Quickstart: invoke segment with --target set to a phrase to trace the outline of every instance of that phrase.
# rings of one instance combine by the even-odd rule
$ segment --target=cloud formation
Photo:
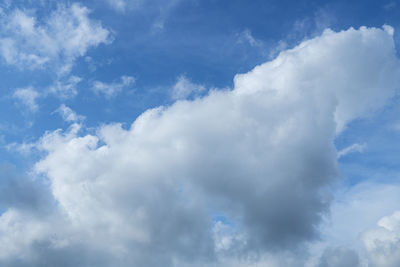
[[[201,93],[205,91],[206,89],[203,85],[192,83],[188,78],[183,75],[182,75],[177,78],[177,82],[175,84],[172,89],[172,93],[171,95],[172,99],[177,100],[186,99],[191,96],[197,96]]]
[[[106,43],[110,42],[110,33],[99,22],[89,18],[89,10],[79,4],[73,4],[68,6],[60,5],[48,17],[43,20],[39,20],[33,12],[17,9],[13,10],[1,17],[0,22],[2,29],[0,37],[0,54],[6,64],[13,65],[21,69],[40,69],[49,67],[54,68],[57,72],[61,74],[69,72],[76,58],[84,55],[89,48],[97,46],[102,43]]]
[[[359,258],[356,252],[352,250],[340,247],[334,248],[329,247],[323,253],[319,263],[318,267],[356,267],[360,266]]]
[[[360,144],[356,143],[349,146],[342,149],[343,150],[338,151],[338,158],[340,158],[346,155],[356,152],[362,153],[365,149],[366,148],[366,144]]]
[[[271,266],[299,266],[298,262],[281,256],[286,253],[296,253],[303,245],[316,239],[321,218],[328,210],[330,198],[325,189],[337,176],[337,153],[333,143],[335,136],[343,131],[348,123],[384,106],[385,102],[394,95],[399,79],[400,69],[390,29],[363,28],[339,32],[325,31],[321,36],[304,42],[293,49],[281,52],[277,58],[235,77],[233,90],[211,90],[207,96],[190,101],[180,100],[170,106],[148,110],[138,117],[128,129],[116,124],[100,126],[96,133],[85,134],[78,124],[74,124],[65,132],[59,130],[47,133],[36,146],[47,154],[35,165],[35,173],[49,180],[51,195],[57,203],[55,211],[39,219],[26,214],[18,208],[10,208],[0,216],[0,231],[6,234],[6,239],[0,239],[0,247],[15,244],[12,248],[1,252],[0,263],[10,266],[42,266],[45,261],[54,266],[203,266],[209,264],[225,266],[248,266],[264,260]],[[327,251],[322,260],[336,256],[337,250]],[[350,262],[355,262],[349,253],[344,252]],[[276,255],[276,258],[267,260],[265,255]],[[17,227],[22,220],[25,227]]]
[[[77,122],[83,121],[86,118],[83,116],[78,114],[70,108],[64,104],[62,104],[56,111],[61,115],[64,121],[72,123]]]
[[[13,95],[13,97],[19,101],[24,105],[32,112],[33,112],[37,111],[39,107],[36,101],[40,94],[35,90],[31,87],[26,87],[28,88],[22,88],[16,89]]]
[[[99,94],[103,94],[106,98],[110,98],[115,96],[120,93],[123,89],[127,88],[133,85],[135,81],[135,78],[131,76],[121,76],[120,81],[120,82],[105,83],[100,81],[94,81],[93,84],[92,89],[95,93]]]
[[[400,265],[400,211],[395,211],[392,215],[383,217],[379,220],[377,224],[377,228],[366,231],[362,236],[364,243],[368,253],[370,266],[373,267],[394,267]]]

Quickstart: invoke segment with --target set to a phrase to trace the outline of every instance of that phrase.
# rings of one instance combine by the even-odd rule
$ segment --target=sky
[[[189,0],[110,0],[64,1],[2,0],[0,4],[0,191],[0,266],[17,267],[125,267],[129,266],[164,267],[279,267],[391,267],[400,266],[400,166],[398,162],[400,150],[400,1],[389,1]]]

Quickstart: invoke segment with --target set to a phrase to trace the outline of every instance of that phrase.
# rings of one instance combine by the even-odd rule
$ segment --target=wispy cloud
[[[172,89],[171,96],[173,100],[185,99],[189,97],[190,96],[195,96],[205,91],[207,89],[202,85],[193,83],[192,81],[185,76],[184,75],[180,75],[177,79],[177,81],[173,87]]]
[[[14,98],[20,102],[25,106],[32,112],[36,112],[37,111],[39,107],[36,101],[39,98],[40,94],[32,87],[28,87],[26,88],[22,88],[16,89],[13,95]]]
[[[135,78],[131,76],[121,76],[120,81],[118,82],[107,83],[95,80],[93,83],[92,89],[95,93],[99,94],[103,94],[106,98],[110,98],[115,96],[121,92],[126,88],[128,88],[132,86],[135,82]]]
[[[357,152],[362,153],[365,149],[368,146],[365,144],[361,144],[355,143],[343,149],[338,152],[338,158],[340,158],[351,153]]]
[[[85,118],[84,116],[80,115],[79,115],[70,108],[64,104],[62,104],[56,111],[61,115],[64,120],[65,121],[71,123],[79,122],[84,120]]]
[[[61,98],[71,98],[77,95],[78,94],[77,85],[83,80],[80,77],[72,75],[73,76],[59,78],[48,88],[47,93],[50,93],[55,95]]]
[[[259,47],[263,45],[262,41],[257,39],[254,37],[249,29],[245,29],[240,33],[238,35],[238,42],[241,43],[248,43],[250,46],[255,47]]]

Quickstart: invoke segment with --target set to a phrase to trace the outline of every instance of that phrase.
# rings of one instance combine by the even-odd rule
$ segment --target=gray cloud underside
[[[333,144],[336,135],[341,133],[352,120],[365,116],[382,107],[388,99],[394,95],[400,71],[390,28],[383,29],[369,28],[351,29],[337,33],[327,30],[319,37],[304,42],[293,49],[284,51],[274,60],[258,66],[248,73],[237,75],[233,90],[211,90],[207,96],[190,101],[178,101],[170,106],[148,110],[135,120],[128,130],[117,124],[101,126],[95,135],[79,135],[81,125],[75,124],[66,132],[58,131],[45,134],[36,147],[48,153],[34,167],[36,175],[48,179],[50,190],[42,192],[50,197],[43,216],[36,216],[34,209],[27,213],[29,199],[5,200],[8,207],[0,218],[0,264],[7,266],[251,266],[257,263],[267,266],[300,266],[299,260],[287,260],[283,255],[300,252],[303,245],[318,238],[318,227],[322,216],[328,211],[330,198],[325,189],[337,177],[337,153]],[[342,251],[334,250],[327,252],[322,260],[327,259]],[[12,186],[10,191],[30,190]],[[350,261],[355,259],[350,252],[346,252]],[[36,187],[36,182],[25,186]]]

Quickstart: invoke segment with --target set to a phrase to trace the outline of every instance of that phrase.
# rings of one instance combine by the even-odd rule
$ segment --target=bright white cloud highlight
[[[0,21],[1,28],[0,35],[0,53],[6,64],[14,65],[22,69],[34,69],[48,67],[55,68],[58,73],[68,73],[77,57],[83,56],[90,47],[95,47],[102,43],[106,43],[110,42],[110,33],[98,22],[89,18],[89,10],[79,4],[73,4],[69,6],[59,5],[57,9],[51,13],[49,17],[39,21],[33,12],[17,9],[2,17]]]
[[[74,123],[68,131],[57,130],[44,135],[37,147],[47,154],[35,165],[35,171],[49,179],[51,195],[58,203],[51,214],[42,217],[34,237],[25,239],[23,246],[15,246],[15,251],[0,254],[0,263],[41,265],[43,258],[57,251],[57,259],[51,258],[53,266],[95,265],[100,266],[200,266],[211,264],[225,266],[300,266],[305,257],[293,256],[302,246],[318,237],[317,229],[329,206],[329,196],[324,189],[337,177],[337,154],[333,142],[337,134],[344,130],[348,123],[384,106],[385,102],[393,96],[399,81],[400,67],[390,32],[380,29],[363,27],[340,32],[325,31],[321,36],[304,42],[293,49],[284,51],[274,60],[258,66],[248,73],[236,75],[233,90],[211,90],[207,96],[190,101],[178,101],[170,106],[147,110],[127,128],[114,124],[100,126],[95,134],[80,134],[80,126]],[[18,237],[8,230],[13,221],[27,215],[17,209],[0,216],[0,230],[6,237],[0,241],[0,246],[5,246],[4,240],[18,241],[22,235],[32,236],[31,227],[20,228]],[[50,221],[55,221],[52,233],[44,234],[39,230]],[[228,221],[222,224],[214,221],[213,214],[223,214]],[[75,262],[68,255],[78,251],[86,256]],[[31,220],[24,218],[25,224],[35,226],[38,220],[34,216]],[[335,257],[337,251],[330,251],[325,257]],[[99,86],[106,95],[109,87]],[[355,262],[351,256],[346,262]]]

